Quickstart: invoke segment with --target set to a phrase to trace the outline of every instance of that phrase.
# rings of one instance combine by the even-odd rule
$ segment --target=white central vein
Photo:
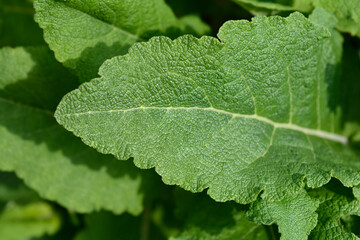
[[[311,129],[288,123],[278,123],[264,117],[256,115],[249,115],[229,112],[224,110],[216,109],[212,107],[205,108],[195,107],[136,107],[138,108],[124,109],[111,110],[95,111],[90,111],[78,113],[61,114],[57,113],[56,114],[57,117],[76,116],[96,114],[103,113],[108,113],[125,112],[143,110],[184,110],[188,111],[191,110],[195,110],[215,112],[221,114],[229,115],[236,118],[236,117],[241,118],[252,119],[267,123],[271,125],[275,128],[283,128],[298,131],[309,135],[316,136],[322,138],[339,142],[345,144],[349,141],[346,137],[336,134],[316,129]]]

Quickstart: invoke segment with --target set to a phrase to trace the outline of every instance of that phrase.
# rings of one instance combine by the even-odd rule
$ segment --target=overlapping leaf
[[[281,240],[306,240],[312,229],[314,229],[317,224],[317,215],[316,211],[319,205],[318,201],[310,197],[304,189],[295,195],[285,197],[282,201],[276,202],[268,202],[263,200],[259,200],[251,204],[250,210],[246,214],[252,221],[269,225],[276,222],[279,226],[279,230],[281,234]]]
[[[251,21],[229,21],[221,28],[218,36],[222,41],[209,37],[199,39],[189,36],[181,37],[173,41],[164,37],[155,37],[148,42],[134,45],[128,55],[107,61],[100,70],[101,78],[92,80],[64,97],[56,113],[57,121],[82,138],[85,143],[104,153],[110,153],[121,159],[133,157],[136,164],[142,168],[155,167],[165,183],[174,184],[195,192],[208,188],[208,194],[218,201],[235,200],[240,203],[254,202],[260,192],[263,198],[270,201],[280,200],[287,194],[295,194],[303,187],[305,177],[309,187],[319,187],[327,183],[331,177],[338,178],[345,186],[354,186],[360,182],[359,160],[345,144],[346,138],[335,134],[340,125],[340,115],[337,108],[332,108],[328,101],[332,96],[332,85],[326,78],[335,71],[332,61],[336,58],[329,55],[326,38],[330,35],[327,29],[313,24],[299,13],[294,13],[287,18],[275,17],[256,17]]]
[[[312,0],[269,0],[271,1],[263,0],[232,0],[241,6],[245,8],[254,14],[260,15],[279,12],[280,11],[301,11],[306,12],[311,10],[312,6]]]
[[[44,38],[54,52],[57,59],[68,67],[75,69],[77,74],[83,81],[87,81],[97,76],[98,69],[105,60],[118,55],[126,53],[129,47],[135,42],[157,35],[163,35],[176,36],[182,33],[192,33],[202,35],[209,31],[209,27],[198,18],[193,16],[178,20],[169,7],[165,4],[163,0],[154,0],[150,1],[146,0],[113,0],[109,1],[101,0],[88,0],[84,1],[70,0],[35,0],[36,20],[44,31]]]
[[[317,240],[334,239],[332,240],[354,239],[360,239],[360,237],[350,232],[346,232],[344,228],[341,224],[340,218],[353,215],[360,216],[360,201],[354,198],[351,192],[351,190],[343,188],[339,183],[335,181],[331,181],[328,185],[320,189],[314,190],[309,193],[313,198],[320,200],[320,205],[317,211],[318,215],[318,224],[314,230],[310,233],[309,239]]]
[[[89,212],[96,209],[107,209],[118,213],[126,211],[137,215],[142,209],[142,205],[144,182],[138,170],[129,162],[118,162],[112,157],[99,154],[94,150],[86,146],[78,139],[58,125],[53,116],[53,111],[63,94],[75,87],[77,80],[55,60],[51,52],[44,47],[36,48],[5,48],[0,50],[0,154],[1,158],[0,169],[8,171],[15,171],[32,188],[39,192],[42,197],[56,201],[70,209],[81,212]],[[146,179],[147,172],[143,175]]]
[[[327,10],[334,13],[338,20],[337,26],[340,31],[347,32],[351,33],[352,35],[360,37],[360,0],[313,0],[315,6],[322,7]]]
[[[235,2],[244,7],[254,14],[265,14],[274,13],[282,11],[296,11],[309,12],[315,7],[321,7],[335,14],[338,20],[337,26],[340,31],[352,33],[350,34],[360,37],[360,0],[297,0],[293,1],[281,0],[273,0],[269,1],[261,0],[234,0]]]

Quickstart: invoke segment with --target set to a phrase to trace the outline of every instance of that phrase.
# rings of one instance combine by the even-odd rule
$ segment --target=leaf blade
[[[325,82],[325,72],[327,64],[324,60],[327,42],[322,39],[330,36],[327,30],[306,20],[301,14],[296,13],[287,18],[273,17],[257,17],[250,23],[246,21],[230,21],[221,28],[219,36],[222,42],[210,37],[197,38],[185,36],[173,41],[163,37],[153,38],[147,43],[136,44],[130,50],[128,55],[107,61],[100,70],[101,79],[96,79],[65,96],[58,108],[55,115],[59,123],[102,153],[110,153],[123,160],[133,156],[136,165],[142,168],[155,167],[165,183],[174,184],[195,192],[208,188],[208,194],[218,201],[234,200],[240,203],[253,202],[261,191],[262,197],[270,201],[280,200],[286,195],[296,194],[303,186],[306,177],[308,186],[319,187],[327,183],[332,176],[339,179],[347,186],[354,186],[360,181],[358,160],[343,143],[345,139],[332,132],[339,126],[338,113],[329,110],[326,100],[328,95]],[[331,116],[333,120],[330,125],[320,124]],[[290,33],[298,35],[292,37],[288,43]],[[308,134],[314,132],[322,134]]]

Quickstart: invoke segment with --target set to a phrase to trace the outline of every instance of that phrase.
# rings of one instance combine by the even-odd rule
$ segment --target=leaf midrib
[[[102,113],[109,113],[124,112],[142,110],[168,110],[166,111],[173,110],[195,110],[215,112],[221,114],[229,115],[233,117],[252,119],[267,123],[271,125],[275,128],[283,128],[301,132],[306,135],[310,135],[342,143],[343,144],[347,144],[348,140],[347,138],[341,135],[337,134],[316,129],[307,128],[299,126],[294,124],[286,123],[278,123],[273,121],[269,119],[255,114],[251,115],[235,113],[224,110],[216,109],[212,107],[203,108],[199,107],[142,107],[144,106],[139,107],[126,109],[104,110],[100,111],[90,111],[77,113],[59,114],[56,110],[55,115],[56,118],[60,117],[88,115]]]

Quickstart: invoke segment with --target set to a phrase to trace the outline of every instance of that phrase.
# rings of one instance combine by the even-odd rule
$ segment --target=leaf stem
[[[149,240],[150,223],[151,217],[151,209],[150,205],[147,205],[144,210],[144,211],[142,215],[142,222],[141,227],[140,240]]]

